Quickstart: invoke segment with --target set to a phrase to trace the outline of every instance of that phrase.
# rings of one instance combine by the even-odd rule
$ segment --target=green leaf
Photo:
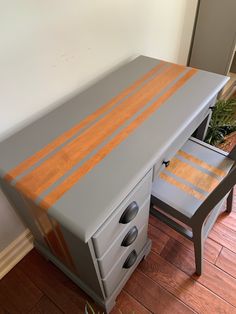
[[[214,107],[211,119],[206,137],[205,141],[210,144],[212,145],[216,145],[222,142],[223,141],[225,136],[230,133],[236,131],[236,99],[230,99],[228,100],[218,100]]]

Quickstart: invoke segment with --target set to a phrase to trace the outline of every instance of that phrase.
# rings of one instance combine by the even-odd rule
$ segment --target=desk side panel
[[[24,200],[20,194],[7,183],[7,182],[0,178],[0,186],[5,195],[12,206],[21,218],[25,223],[32,233],[34,237],[40,244],[41,245],[45,247],[48,247],[45,241],[41,231],[37,223],[33,214],[28,209]]]
[[[82,241],[77,237],[69,231],[63,227],[61,227],[61,230],[69,251],[75,267],[75,271],[77,276],[90,290],[86,289],[87,292],[91,295],[90,291],[93,291],[97,296],[103,299],[104,297],[103,287],[100,277],[101,279],[100,273],[95,255],[95,254],[91,240],[86,243]]]

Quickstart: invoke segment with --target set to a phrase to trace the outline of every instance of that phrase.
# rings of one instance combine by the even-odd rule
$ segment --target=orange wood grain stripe
[[[175,178],[171,177],[166,173],[162,172],[163,173],[160,173],[159,177],[167,182],[172,185],[173,185],[187,193],[200,200],[204,200],[205,198],[205,196],[197,191],[188,186],[181,182],[176,180]]]
[[[68,267],[69,268],[75,273],[77,273],[76,267],[75,266],[71,255],[69,249],[65,240],[59,224],[54,220],[51,218],[50,218],[54,226],[54,231],[57,236],[59,240],[60,245],[62,248],[64,254],[66,258]]]
[[[177,176],[189,182],[199,188],[209,193],[219,184],[219,180],[212,176],[208,174],[207,174],[185,162],[174,157],[171,161],[170,165],[167,169],[167,171],[172,173]]]
[[[72,258],[68,249],[59,225],[57,221],[48,216],[46,212],[41,210],[41,208],[28,199],[24,199],[25,203],[27,207],[30,211],[34,218],[36,223],[41,231],[43,237],[48,246],[52,252],[54,254],[68,266],[68,268],[75,272],[75,267]]]
[[[37,225],[38,225],[39,229],[40,230],[45,242],[47,243],[48,247],[54,255],[56,255],[59,259],[65,263],[66,263],[66,259],[62,251],[58,241],[53,230],[53,227],[50,220],[49,219],[47,213],[43,212],[39,207],[30,200],[28,199],[24,199],[25,203],[27,207],[30,211],[34,218]]]
[[[90,153],[108,137],[143,108],[152,98],[160,92],[182,73],[185,69],[185,67],[176,65],[172,65],[168,68],[165,68],[162,72],[150,81],[137,92],[125,100],[119,105],[89,128],[51,157],[45,161],[38,167],[34,169],[27,175],[17,182],[16,187],[31,199],[35,199],[44,191],[60,178],[75,165]]]
[[[85,175],[90,171],[102,160],[116,147],[123,141],[136,129],[146,120],[166,101],[198,71],[195,69],[191,69],[185,74],[170,88],[162,95],[150,106],[142,113],[131,123],[126,127],[118,134],[97,153],[87,161],[71,175],[66,179],[51,192],[46,196],[40,204],[40,206],[46,210],[52,206],[65,193]]]
[[[23,173],[42,159],[52,152],[58,147],[64,143],[74,135],[80,130],[86,127],[96,119],[100,116],[105,113],[121,100],[132,92],[137,88],[145,81],[156,73],[166,64],[162,61],[160,63],[130,86],[94,112],[88,116],[79,123],[67,131],[62,134],[53,141],[34,154],[34,155],[28,158],[14,168],[5,175],[5,180],[11,181]]]
[[[178,153],[178,155],[182,156],[186,159],[189,160],[207,170],[219,176],[223,176],[222,177],[226,176],[227,173],[223,170],[221,169],[208,164],[209,163],[207,163],[188,153],[181,150],[179,150]]]

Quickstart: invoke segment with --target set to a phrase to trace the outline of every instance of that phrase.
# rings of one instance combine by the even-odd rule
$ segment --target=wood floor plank
[[[123,289],[116,301],[116,305],[112,311],[111,310],[111,314],[133,314],[131,313],[140,314],[148,314],[152,313],[148,310],[136,300],[126,292]]]
[[[153,313],[170,314],[168,313],[182,314],[186,314],[195,313],[185,305],[177,298],[164,289],[163,288],[141,272],[136,270],[131,277],[131,278],[127,283],[125,287],[126,291],[140,302]]]
[[[36,305],[29,313],[30,314],[61,314],[63,313],[48,297],[44,295]]]
[[[38,303],[43,294],[29,278],[17,267],[15,267],[4,277],[0,280],[0,303],[1,307],[4,312],[13,314],[26,313]]]
[[[66,276],[55,266],[51,262],[47,262],[36,250],[32,250],[18,265],[27,275],[34,283],[38,287],[59,307],[62,312],[73,314],[84,313],[85,306],[88,300],[95,310],[100,310],[91,299],[87,294],[86,294]]]
[[[231,305],[209,290],[201,284],[190,277],[188,275],[156,253],[151,252],[146,260],[145,260],[139,265],[139,269],[149,277],[159,284],[171,293],[177,297],[183,302],[193,309],[198,313],[218,313],[231,314],[236,313],[236,308]]]
[[[160,253],[165,246],[168,240],[169,240],[169,236],[163,232],[159,229],[150,224],[149,223],[148,230],[148,235],[151,240],[152,240],[152,251],[153,249],[156,253]]]
[[[193,250],[193,243],[189,240],[156,218],[151,215],[150,214],[149,220],[149,224],[156,227],[157,228],[168,235],[168,236],[173,238],[175,239],[184,245],[184,246]],[[218,243],[209,238],[205,241],[204,254],[204,258],[210,262],[215,263],[220,252],[222,248],[222,246]]]
[[[194,275],[195,271],[195,266],[194,255],[192,251],[188,249],[178,242],[176,240],[170,239],[161,254],[161,256],[171,263],[176,266],[187,274],[193,277],[196,281],[200,283],[212,291],[226,301],[236,307],[236,279],[226,273],[214,265],[204,260],[204,266],[203,273],[200,277]]]
[[[195,265],[194,254],[193,250],[185,247],[184,245],[172,238],[170,238],[164,249],[162,251],[160,255],[166,260],[180,269],[190,276],[192,276],[195,272]]]
[[[236,253],[236,229],[235,231],[230,228],[219,222],[216,224],[215,224],[209,235],[209,238],[213,239],[216,242],[232,251]]]
[[[0,305],[0,314],[8,314],[10,313],[6,311],[2,308],[1,307]]]
[[[225,212],[221,214],[218,218],[218,222],[219,222],[224,225],[230,228],[235,231],[236,231],[236,212],[233,212],[233,211],[229,214]]]
[[[234,253],[226,248],[223,248],[216,262],[216,265],[224,271],[226,272],[235,278],[236,278],[236,253]]]

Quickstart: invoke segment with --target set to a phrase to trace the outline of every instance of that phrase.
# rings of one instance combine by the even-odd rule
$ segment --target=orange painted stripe
[[[212,175],[205,173],[202,171],[192,166],[191,165],[176,158],[172,158],[170,165],[167,169],[167,171],[189,182],[204,191],[209,193],[219,184],[219,180],[212,176]]]
[[[163,172],[158,176],[163,180],[164,180],[170,184],[173,185],[187,193],[200,200],[204,200],[205,198],[205,196],[199,192],[188,186],[183,183],[178,181],[174,178],[169,176],[165,173]]]
[[[184,151],[180,150],[179,152],[178,150],[178,155],[182,156],[183,157],[188,160],[189,160],[207,170],[219,176],[223,176],[222,177],[226,176],[227,173],[223,170],[219,168],[213,166],[190,154]]]
[[[14,168],[5,175],[5,180],[11,181],[15,179],[15,178],[23,173],[42,159],[52,152],[57,148],[68,140],[80,130],[86,127],[96,119],[100,116],[105,113],[110,109],[118,102],[128,95],[141,85],[142,83],[148,79],[157,72],[164,66],[164,62],[162,60],[160,63],[129,87],[115,97],[107,103],[85,118],[81,122],[62,134],[53,141],[40,150],[32,156],[28,158]]]
[[[87,161],[71,175],[67,178],[51,192],[43,199],[40,205],[43,209],[47,210],[59,199],[74,185],[84,176],[89,172],[102,160],[116,147],[123,141],[148,118],[166,101],[198,71],[195,69],[191,69],[170,88],[142,113],[131,123],[126,127],[118,134],[97,153]]]
[[[150,81],[136,93],[125,100],[118,106],[116,107],[104,117],[98,121],[92,126],[81,134],[74,140],[64,147],[58,152],[24,177],[16,184],[16,187],[31,199],[35,199],[44,191],[61,177],[75,165],[84,158],[120,127],[137,113],[156,95],[160,92],[182,73],[185,69],[185,67],[176,65],[171,65],[170,67],[165,69],[158,75]]]

